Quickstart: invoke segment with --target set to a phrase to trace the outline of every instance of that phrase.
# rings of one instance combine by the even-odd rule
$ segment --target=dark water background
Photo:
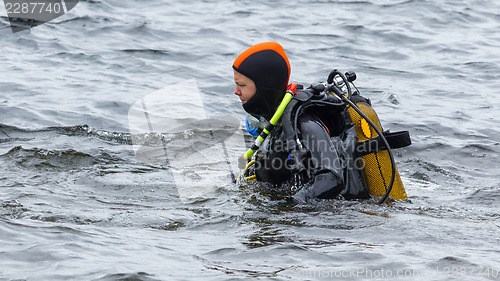
[[[0,10],[0,280],[336,280],[339,273],[351,280],[385,280],[390,270],[394,280],[500,280],[500,124],[500,2],[491,0],[269,1],[149,1],[83,0],[69,14],[29,31],[12,34],[4,8]],[[413,146],[397,152],[398,167],[412,202],[379,206],[369,202],[325,202],[292,210],[281,210],[274,201],[252,188],[240,189],[230,184],[200,198],[180,203],[166,166],[143,164],[134,158],[126,116],[131,105],[145,95],[173,83],[195,77],[208,110],[245,118],[238,99],[234,96],[231,63],[239,53],[254,43],[273,40],[283,44],[292,65],[292,80],[304,83],[323,81],[331,69],[352,70],[358,74],[357,86],[373,103],[386,129],[411,131]],[[405,277],[395,275],[403,269]]]

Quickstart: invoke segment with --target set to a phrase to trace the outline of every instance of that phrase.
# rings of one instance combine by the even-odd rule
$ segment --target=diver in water
[[[248,114],[247,121],[247,128],[251,134],[257,137],[263,129],[270,136],[265,139],[258,139],[258,143],[262,142],[255,156],[254,172],[256,180],[276,184],[291,182],[301,188],[292,196],[295,201],[303,203],[313,198],[328,199],[338,198],[353,199],[371,198],[362,173],[356,166],[356,159],[360,159],[355,151],[358,141],[355,128],[346,106],[340,101],[323,95],[325,88],[324,84],[316,84],[304,89],[300,86],[295,90],[296,84],[288,85],[291,70],[289,61],[282,46],[275,42],[266,42],[254,45],[239,55],[233,63],[234,79],[236,86],[234,93],[240,98],[244,109]],[[265,128],[251,128],[250,123],[269,125],[269,121],[273,124]],[[295,109],[308,102],[310,106],[299,112]],[[287,90],[294,95],[287,98]],[[358,95],[358,100],[367,100]],[[310,100],[322,100],[315,103]],[[283,115],[276,118],[278,112]]]

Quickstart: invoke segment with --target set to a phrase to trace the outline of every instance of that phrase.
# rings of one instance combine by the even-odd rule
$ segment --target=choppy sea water
[[[71,12],[43,26],[13,34],[4,10],[0,10],[0,211],[0,280],[370,280],[499,280],[500,260],[500,127],[499,102],[500,42],[500,2],[491,0],[445,1],[393,0],[369,1],[81,1]],[[143,163],[135,158],[127,116],[130,107],[144,96],[166,86],[195,78],[203,98],[204,106],[210,112],[245,118],[238,99],[234,96],[231,65],[237,55],[252,44],[270,40],[282,43],[292,64],[292,80],[305,84],[324,80],[332,68],[356,71],[361,93],[370,98],[386,130],[410,130],[414,145],[396,152],[397,164],[412,203],[400,202],[380,206],[370,202],[325,201],[293,209],[283,208],[271,197],[252,186],[240,188],[229,182],[198,198],[180,201],[168,165]]]

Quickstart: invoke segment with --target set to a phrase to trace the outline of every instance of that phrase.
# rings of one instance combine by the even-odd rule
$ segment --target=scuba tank
[[[387,149],[376,151],[360,156],[363,160],[362,172],[364,176],[367,188],[372,196],[379,197],[383,196],[388,190],[392,172],[391,165],[391,161]],[[380,136],[368,123],[364,118],[351,107],[348,110],[351,120],[355,125],[356,132],[360,145],[375,139]],[[396,167],[394,184],[388,196],[395,200],[407,200],[407,195],[399,174]],[[376,124],[379,130],[383,131],[379,118],[374,110],[367,101],[359,100],[355,104],[372,122]],[[376,146],[380,146],[379,141]]]
[[[359,95],[359,91],[352,92],[350,87],[356,78],[355,72],[348,72],[344,75],[335,70],[330,73],[327,81],[333,84],[332,91],[341,96],[343,100],[349,103],[348,110],[350,118],[355,127],[358,140],[358,145],[356,149],[356,157],[361,158],[361,167],[358,167],[362,172],[367,189],[372,196],[384,199],[389,196],[395,200],[408,200],[407,195],[391,154],[391,149],[404,147],[411,144],[410,136],[408,131],[392,133],[384,132],[380,121],[369,100]],[[390,144],[388,148],[386,144]]]

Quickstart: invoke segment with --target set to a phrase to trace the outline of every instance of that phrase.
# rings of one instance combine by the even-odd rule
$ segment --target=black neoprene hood
[[[265,42],[254,45],[238,56],[233,64],[233,69],[251,79],[256,84],[256,94],[242,106],[247,113],[257,116],[262,116],[269,121],[283,98],[287,87],[290,74],[290,65],[287,57],[281,45],[275,42]]]

